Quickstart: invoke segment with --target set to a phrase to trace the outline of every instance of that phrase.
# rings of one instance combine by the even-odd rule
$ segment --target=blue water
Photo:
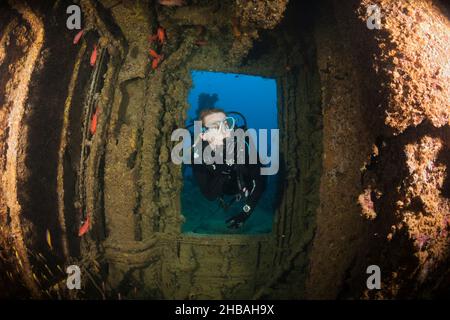
[[[226,111],[238,111],[244,114],[248,123],[248,127],[257,129],[262,128],[270,129],[274,128],[278,128],[277,111],[277,93],[276,82],[274,79],[238,74],[201,71],[191,71],[194,86],[189,93],[188,97],[188,101],[191,107],[188,111],[188,122],[196,118],[198,107],[198,98],[201,93],[211,94],[217,94],[219,98],[214,107],[222,108]]]
[[[193,86],[188,96],[189,107],[187,125],[197,118],[199,109],[207,107],[223,108],[226,112],[238,111],[246,117],[248,128],[259,129],[278,129],[276,81],[274,79],[238,74],[201,71],[192,71]],[[192,175],[192,168],[186,164],[183,168],[183,177],[184,183],[181,197],[182,213],[186,219],[181,230],[186,233],[215,234],[258,234],[271,232],[276,200],[277,184],[277,175],[268,176],[266,190],[252,214],[243,227],[237,231],[226,228],[225,220],[239,213],[243,203],[235,203],[226,211],[220,207],[218,201],[208,201],[201,193]],[[239,126],[243,124],[240,118],[236,117]],[[270,140],[268,142],[270,153]]]

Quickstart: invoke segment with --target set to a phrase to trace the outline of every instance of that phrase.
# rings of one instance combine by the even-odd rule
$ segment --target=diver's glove
[[[227,227],[231,229],[237,229],[243,226],[244,222],[250,217],[251,214],[250,207],[251,206],[245,205],[242,212],[238,214],[227,220],[226,219],[226,223],[229,225]]]

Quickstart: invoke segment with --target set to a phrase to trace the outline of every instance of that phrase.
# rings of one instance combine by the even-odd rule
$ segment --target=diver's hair
[[[209,115],[215,113],[220,113],[218,112],[225,114],[225,111],[223,109],[219,108],[205,108],[200,111],[199,118],[202,122],[204,125],[204,118]]]

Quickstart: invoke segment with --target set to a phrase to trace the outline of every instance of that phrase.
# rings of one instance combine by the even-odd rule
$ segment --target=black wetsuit
[[[248,147],[245,153],[245,164],[237,164],[237,157],[234,164],[230,165],[225,163],[225,156],[222,164],[207,164],[203,161],[200,165],[193,162],[193,173],[203,195],[210,201],[221,198],[224,195],[239,195],[245,198],[245,202],[243,206],[248,205],[250,209],[245,215],[241,222],[245,221],[254,209],[265,189],[266,181],[265,176],[261,174],[261,164],[258,157],[257,164],[249,164],[249,153]],[[209,143],[202,141],[201,150],[204,150]],[[247,137],[247,146],[250,142]],[[237,144],[234,144],[235,149]]]

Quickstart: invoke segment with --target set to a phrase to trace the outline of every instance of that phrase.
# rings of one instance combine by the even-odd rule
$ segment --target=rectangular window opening
[[[193,120],[199,120],[199,115],[201,110],[212,108],[224,109],[226,117],[233,117],[234,128],[243,127],[246,122],[248,128],[255,129],[256,134],[251,135],[259,156],[274,158],[271,152],[275,150],[271,144],[271,129],[278,129],[277,94],[276,80],[270,78],[240,74],[203,71],[196,70],[191,71],[193,86],[188,95],[189,108],[186,126],[194,136]],[[271,232],[277,200],[278,188],[278,174],[264,175],[264,190],[261,194],[248,219],[238,228],[230,228],[230,223],[226,223],[227,220],[241,213],[249,198],[245,198],[245,193],[241,193],[241,199],[235,195],[224,192],[218,192],[221,196],[208,199],[200,187],[198,176],[193,173],[193,167],[197,164],[183,164],[183,187],[181,195],[181,202],[182,214],[185,220],[182,226],[182,232],[188,234],[266,234]],[[260,140],[259,129],[267,129],[267,141],[268,151],[260,152],[261,141]],[[241,178],[248,187],[246,190],[250,190],[253,186],[252,171],[243,168],[247,178]],[[203,187],[206,183],[208,192],[215,188],[212,184],[213,178],[212,174],[203,180]],[[233,185],[236,179],[236,185],[240,186],[234,173],[228,186]],[[264,166],[269,167],[270,163]]]

